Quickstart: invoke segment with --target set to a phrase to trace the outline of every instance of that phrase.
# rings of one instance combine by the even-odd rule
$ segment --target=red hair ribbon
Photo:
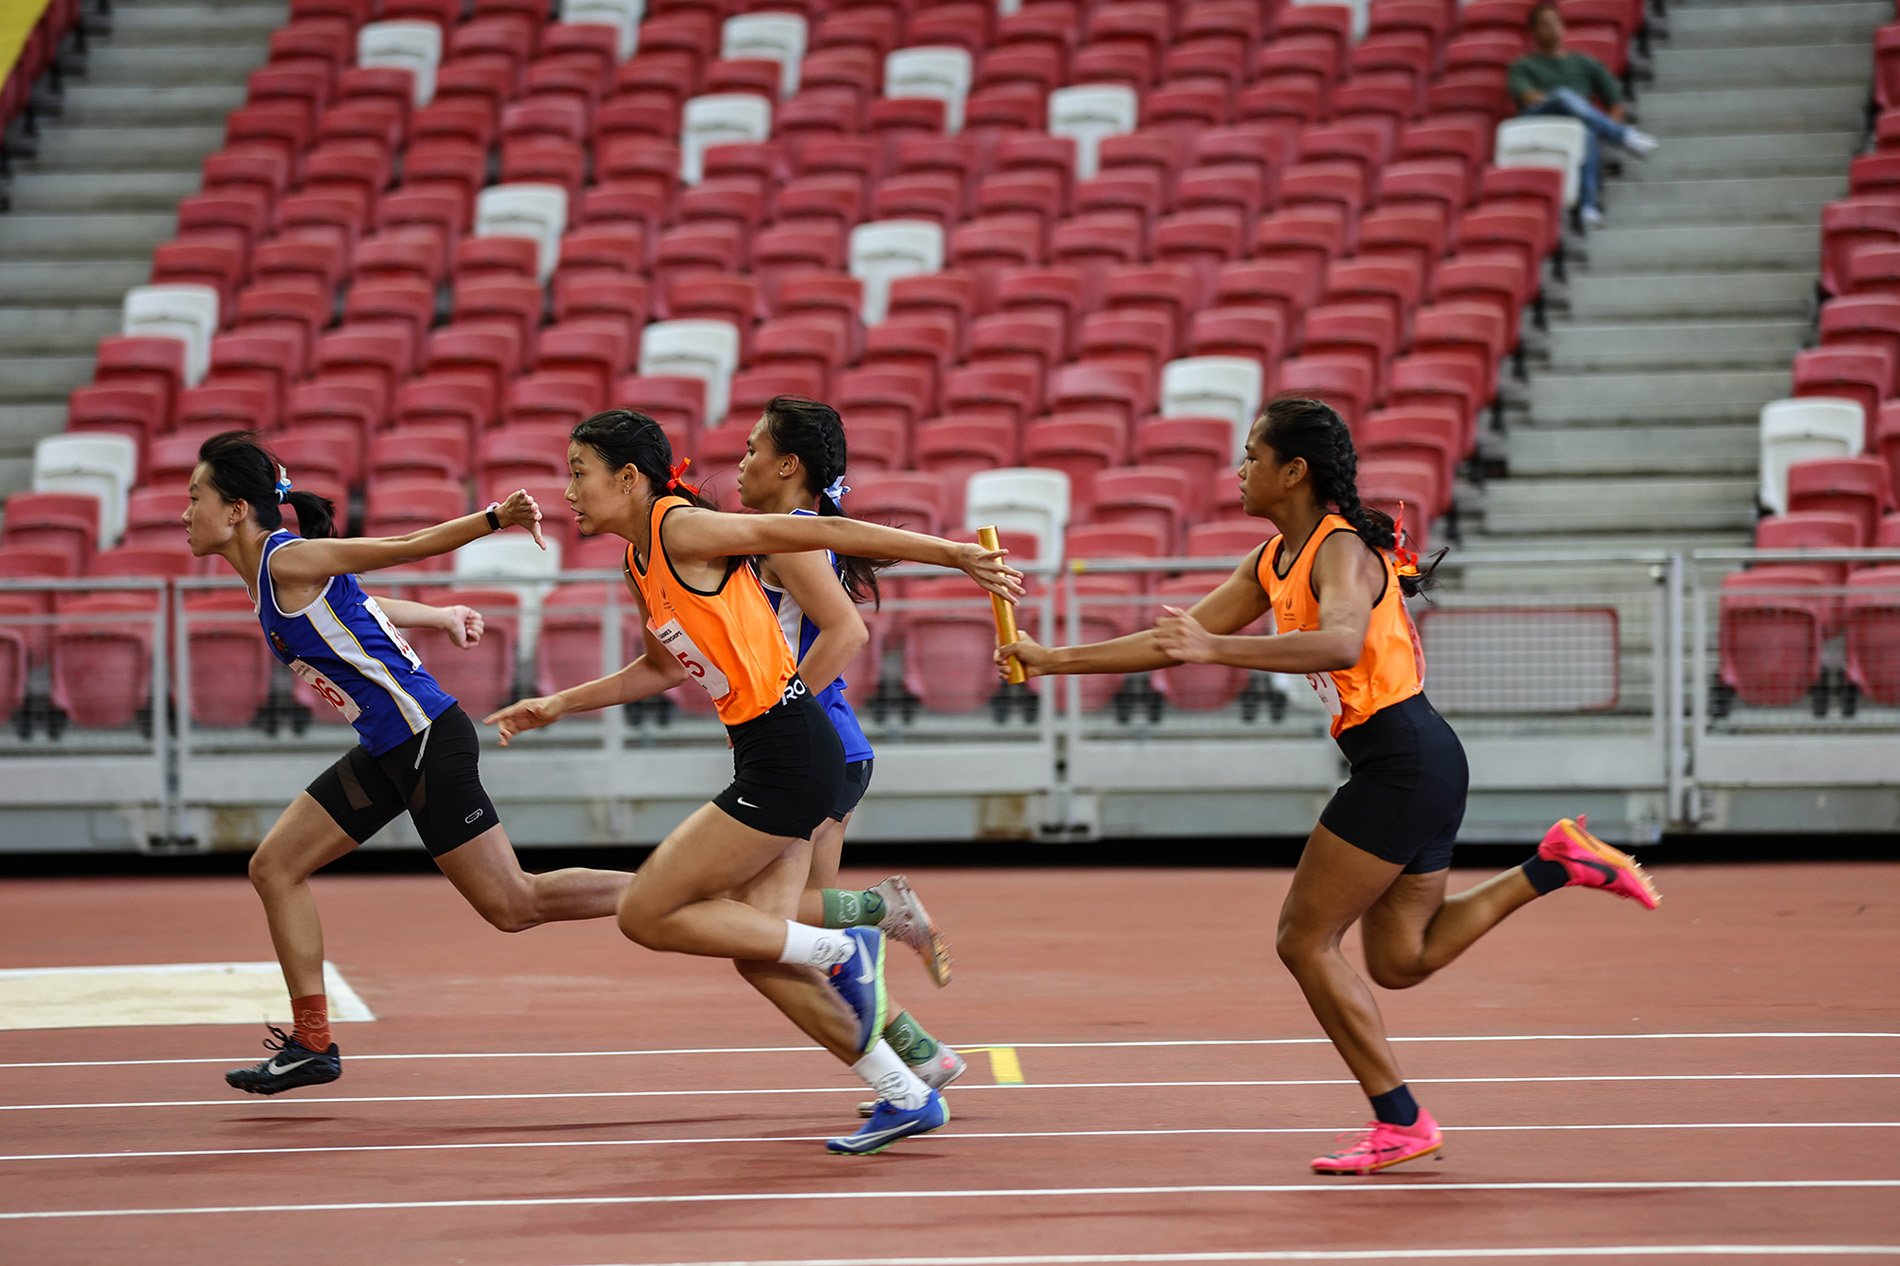
[[[1399,576],[1418,576],[1417,556],[1416,552],[1406,548],[1403,522],[1404,502],[1400,500],[1397,517],[1394,522],[1395,543],[1392,552],[1395,559],[1395,571]]]
[[[680,478],[691,465],[691,457],[686,457],[672,467],[670,471],[670,477],[666,485],[667,489],[671,491],[683,488],[688,492],[696,496],[700,494],[700,486],[685,482]]]

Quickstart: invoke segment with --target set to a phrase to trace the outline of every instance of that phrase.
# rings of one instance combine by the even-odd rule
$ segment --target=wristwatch
[[[491,531],[499,531],[502,525],[498,513],[501,502],[496,501],[489,504],[485,510],[486,518]]]

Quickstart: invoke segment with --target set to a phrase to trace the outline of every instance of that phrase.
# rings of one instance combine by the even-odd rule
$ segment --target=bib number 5
[[[1322,673],[1306,674],[1306,680],[1318,696],[1330,715],[1336,717],[1341,715],[1343,706],[1337,685],[1330,674]]]

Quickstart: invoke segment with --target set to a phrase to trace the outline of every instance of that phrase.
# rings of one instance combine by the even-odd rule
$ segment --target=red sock
[[[313,1051],[324,1052],[333,1042],[330,1034],[326,994],[320,993],[291,999],[293,1018],[293,1036],[301,1045]]]

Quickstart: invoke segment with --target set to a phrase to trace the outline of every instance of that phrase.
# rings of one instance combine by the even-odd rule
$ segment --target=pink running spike
[[[1587,831],[1587,818],[1581,817],[1577,820],[1563,819],[1553,825],[1539,845],[1538,857],[1561,863],[1569,877],[1566,885],[1599,888],[1652,909],[1658,907],[1661,897],[1639,864],[1630,856],[1602,842]]]
[[[1418,1119],[1409,1127],[1374,1120],[1362,1131],[1339,1135],[1340,1150],[1314,1159],[1310,1165],[1316,1173],[1339,1175],[1366,1175],[1435,1153],[1442,1146],[1442,1131],[1429,1113],[1421,1109]]]

